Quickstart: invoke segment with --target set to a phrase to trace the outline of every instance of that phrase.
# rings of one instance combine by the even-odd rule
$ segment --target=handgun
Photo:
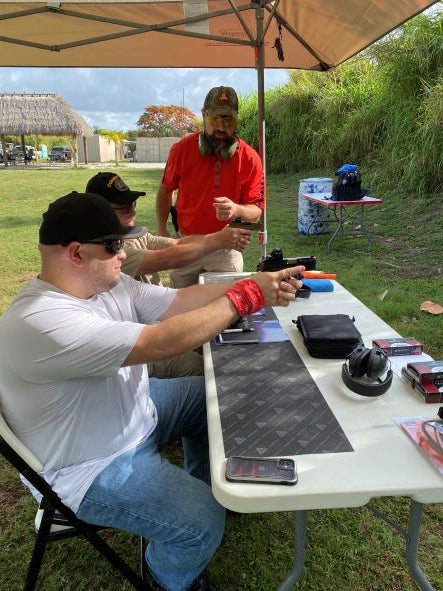
[[[231,222],[230,222],[229,226],[233,228],[239,228],[246,229],[252,231],[260,230],[261,228],[261,222],[251,222],[243,221],[240,219],[236,219]]]

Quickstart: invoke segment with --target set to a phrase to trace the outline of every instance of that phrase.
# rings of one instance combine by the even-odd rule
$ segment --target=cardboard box
[[[426,403],[439,403],[443,402],[443,385],[439,387],[431,383],[422,384],[417,381],[412,373],[409,371],[407,367],[402,367],[402,375],[411,385],[423,398]]]
[[[413,375],[415,380],[421,384],[432,384],[437,387],[443,386],[443,360],[430,360],[432,361],[418,362],[408,362],[407,367],[408,371]]]
[[[402,373],[402,377],[407,381],[413,386],[416,381],[413,374],[409,372],[409,371],[406,366],[404,368],[403,366],[401,371]]]
[[[424,399],[426,403],[443,403],[443,388],[438,388],[430,384],[426,385],[421,384],[415,381],[414,388]]]
[[[377,339],[372,341],[372,346],[377,347],[385,351],[388,356],[413,355],[421,354],[423,348],[421,343],[412,337],[394,337],[396,338]]]

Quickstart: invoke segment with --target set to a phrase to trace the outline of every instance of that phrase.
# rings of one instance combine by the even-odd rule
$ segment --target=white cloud
[[[56,93],[63,97],[91,126],[116,130],[135,129],[137,120],[143,112],[143,108],[148,105],[182,105],[184,100],[184,106],[198,115],[207,92],[211,87],[223,84],[233,86],[239,94],[250,94],[257,90],[257,78],[256,71],[252,69],[195,69],[191,68],[175,69],[63,68],[0,68],[0,92],[51,93]],[[285,70],[265,70],[265,88],[284,84],[288,78]]]

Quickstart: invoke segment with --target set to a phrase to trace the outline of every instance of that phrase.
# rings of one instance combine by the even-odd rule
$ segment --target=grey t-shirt
[[[152,324],[168,309],[177,294],[175,290],[144,284],[122,274],[120,283],[111,290],[86,300],[73,297],[36,278],[20,291],[0,320],[0,398],[3,414],[13,432],[30,449],[43,465],[42,474],[66,504],[75,511],[96,475],[118,455],[135,446],[149,435],[156,427],[156,410],[149,396],[149,381],[145,364],[121,368],[145,324]]]

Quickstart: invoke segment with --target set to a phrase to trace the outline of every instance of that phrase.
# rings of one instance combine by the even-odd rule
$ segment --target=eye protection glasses
[[[206,115],[207,121],[211,124],[217,126],[219,126],[228,127],[233,125],[236,124],[236,119],[233,117],[227,116],[221,117],[223,116],[212,116]]]
[[[129,215],[135,212],[136,206],[136,202],[127,205],[117,206],[112,206],[113,210],[118,213],[126,215]]]
[[[115,255],[119,253],[123,250],[123,239],[111,239],[113,240],[91,241],[84,241],[83,244],[93,244],[100,245],[104,246],[105,250],[108,254]]]

